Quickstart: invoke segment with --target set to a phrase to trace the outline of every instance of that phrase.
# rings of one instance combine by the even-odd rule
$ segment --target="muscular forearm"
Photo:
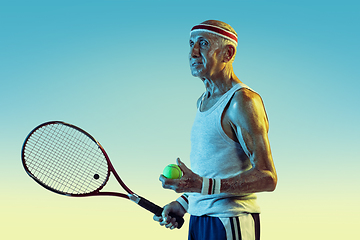
[[[260,170],[255,167],[238,175],[234,177],[226,179],[220,179],[220,186],[221,184],[220,192],[223,193],[242,194],[259,192],[268,191],[272,191],[275,189],[277,181],[276,173],[269,170]],[[178,164],[181,168],[183,172],[183,176],[179,179],[169,179],[161,175],[159,179],[162,183],[164,188],[173,190],[178,193],[189,192],[202,193],[204,186],[203,177],[198,175],[194,173],[184,164],[178,158]]]
[[[231,193],[236,194],[251,193],[267,191],[274,191],[277,182],[276,175],[269,171],[265,170],[259,170],[255,168],[242,173],[237,176],[227,179],[221,179],[221,186],[220,193]]]

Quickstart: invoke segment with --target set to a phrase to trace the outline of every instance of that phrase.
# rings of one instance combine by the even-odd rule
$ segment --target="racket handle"
[[[138,196],[139,200],[140,201],[136,201],[138,205],[139,205],[144,208],[153,213],[157,216],[161,216],[162,214],[163,208],[162,208],[146,199]],[[181,217],[173,213],[169,213],[169,216],[173,217],[171,218],[176,218],[176,221],[178,224],[177,228],[180,229],[182,226],[184,222],[184,219]]]

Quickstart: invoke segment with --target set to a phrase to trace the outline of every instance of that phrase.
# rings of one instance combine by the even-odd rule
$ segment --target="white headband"
[[[215,26],[206,24],[201,24],[194,26],[191,30],[191,32],[200,31],[209,32],[217,35],[227,39],[231,41],[237,46],[238,39],[236,35],[236,34],[233,33],[220,27]]]

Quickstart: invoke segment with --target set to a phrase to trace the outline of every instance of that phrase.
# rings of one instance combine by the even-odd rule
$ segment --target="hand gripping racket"
[[[45,188],[56,193],[68,196],[76,197],[99,196],[113,196],[120,197],[131,200],[156,215],[161,217],[162,208],[144,198],[137,195],[126,186],[113,167],[107,154],[98,141],[85,131],[73,125],[58,121],[52,121],[41,124],[29,133],[24,142],[21,153],[23,166],[28,174],[39,184]],[[110,173],[114,175],[118,182],[127,193],[109,192],[100,192],[109,179]],[[185,219],[170,212],[170,217],[175,217],[180,229]]]

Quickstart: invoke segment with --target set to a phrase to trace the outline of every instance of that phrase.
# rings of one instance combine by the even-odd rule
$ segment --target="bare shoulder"
[[[250,127],[251,124],[254,128],[254,124],[259,126],[258,123],[267,130],[268,128],[268,121],[264,105],[261,97],[258,93],[246,88],[242,88],[236,92],[230,102],[229,107],[229,116],[232,122],[237,123],[241,123],[242,126],[246,128]]]
[[[241,106],[246,107],[249,105],[251,105],[261,103],[262,105],[262,100],[260,95],[257,93],[247,88],[241,88],[240,90],[236,91],[232,99],[231,103],[234,104],[241,104]]]

